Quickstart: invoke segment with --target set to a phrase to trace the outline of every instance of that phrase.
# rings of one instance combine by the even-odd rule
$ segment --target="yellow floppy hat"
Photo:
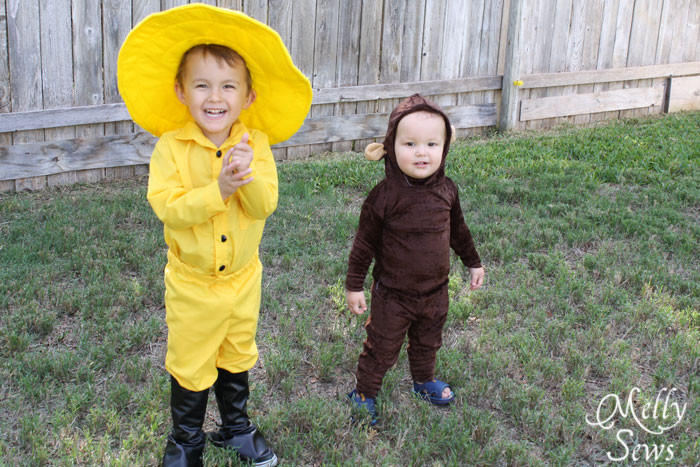
[[[216,44],[229,47],[242,56],[250,72],[257,99],[248,109],[243,110],[239,118],[246,126],[264,131],[272,144],[284,141],[293,135],[302,125],[311,105],[312,93],[309,81],[294,65],[289,53],[277,32],[268,26],[240,12],[203,4],[190,4],[149,15],[128,34],[120,50],[118,58],[118,85],[120,93],[134,122],[156,136],[182,127],[192,119],[186,107],[178,99],[174,90],[175,77],[182,55],[193,46],[200,44]]]

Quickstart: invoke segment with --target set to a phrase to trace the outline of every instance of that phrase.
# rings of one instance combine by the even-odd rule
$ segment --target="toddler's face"
[[[398,167],[407,175],[416,179],[425,179],[437,171],[441,164],[446,135],[445,122],[443,118],[437,114],[421,111],[412,113],[401,119],[398,125],[395,143],[395,151]]]
[[[205,135],[218,147],[225,141],[229,134],[232,126],[238,118],[242,110],[248,108],[253,102],[256,96],[254,92],[247,87],[245,64],[236,62],[234,66],[230,66],[225,60],[218,60],[209,54],[205,55],[201,52],[197,52],[190,55],[187,59],[182,84],[176,83],[175,89],[180,101],[187,106],[190,113]]]

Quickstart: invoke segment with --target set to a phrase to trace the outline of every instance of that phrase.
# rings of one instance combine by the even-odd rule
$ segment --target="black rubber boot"
[[[210,440],[218,447],[229,447],[234,449],[242,460],[251,462],[256,466],[277,466],[277,457],[267,444],[262,434],[249,419],[246,408],[249,395],[248,372],[232,373],[222,369],[218,369],[218,378],[214,386],[217,403],[221,416],[221,425],[218,432],[210,434]]]
[[[194,392],[181,387],[175,378],[171,376],[171,411],[173,423],[173,428],[168,437],[162,464],[165,467],[187,467],[202,466],[202,455],[206,441],[206,437],[202,429],[207,406],[208,390]]]

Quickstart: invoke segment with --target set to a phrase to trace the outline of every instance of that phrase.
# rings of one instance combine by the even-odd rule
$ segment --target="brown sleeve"
[[[365,278],[373,258],[375,257],[378,246],[381,240],[382,224],[382,217],[378,214],[373,202],[376,198],[375,190],[373,190],[363,204],[360,215],[358,230],[353,243],[349,258],[348,270],[346,278],[346,289],[349,291],[362,291]]]
[[[451,211],[450,242],[450,246],[460,258],[464,265],[469,268],[478,268],[482,266],[473,239],[464,219],[457,189],[455,184],[455,199],[452,205]]]

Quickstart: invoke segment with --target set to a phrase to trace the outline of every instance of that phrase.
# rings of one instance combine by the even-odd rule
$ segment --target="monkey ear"
[[[450,143],[453,143],[456,139],[456,129],[454,125],[451,125],[451,139]]]
[[[376,161],[380,160],[385,156],[386,152],[382,143],[378,143],[370,143],[366,148],[364,153],[367,160]]]

